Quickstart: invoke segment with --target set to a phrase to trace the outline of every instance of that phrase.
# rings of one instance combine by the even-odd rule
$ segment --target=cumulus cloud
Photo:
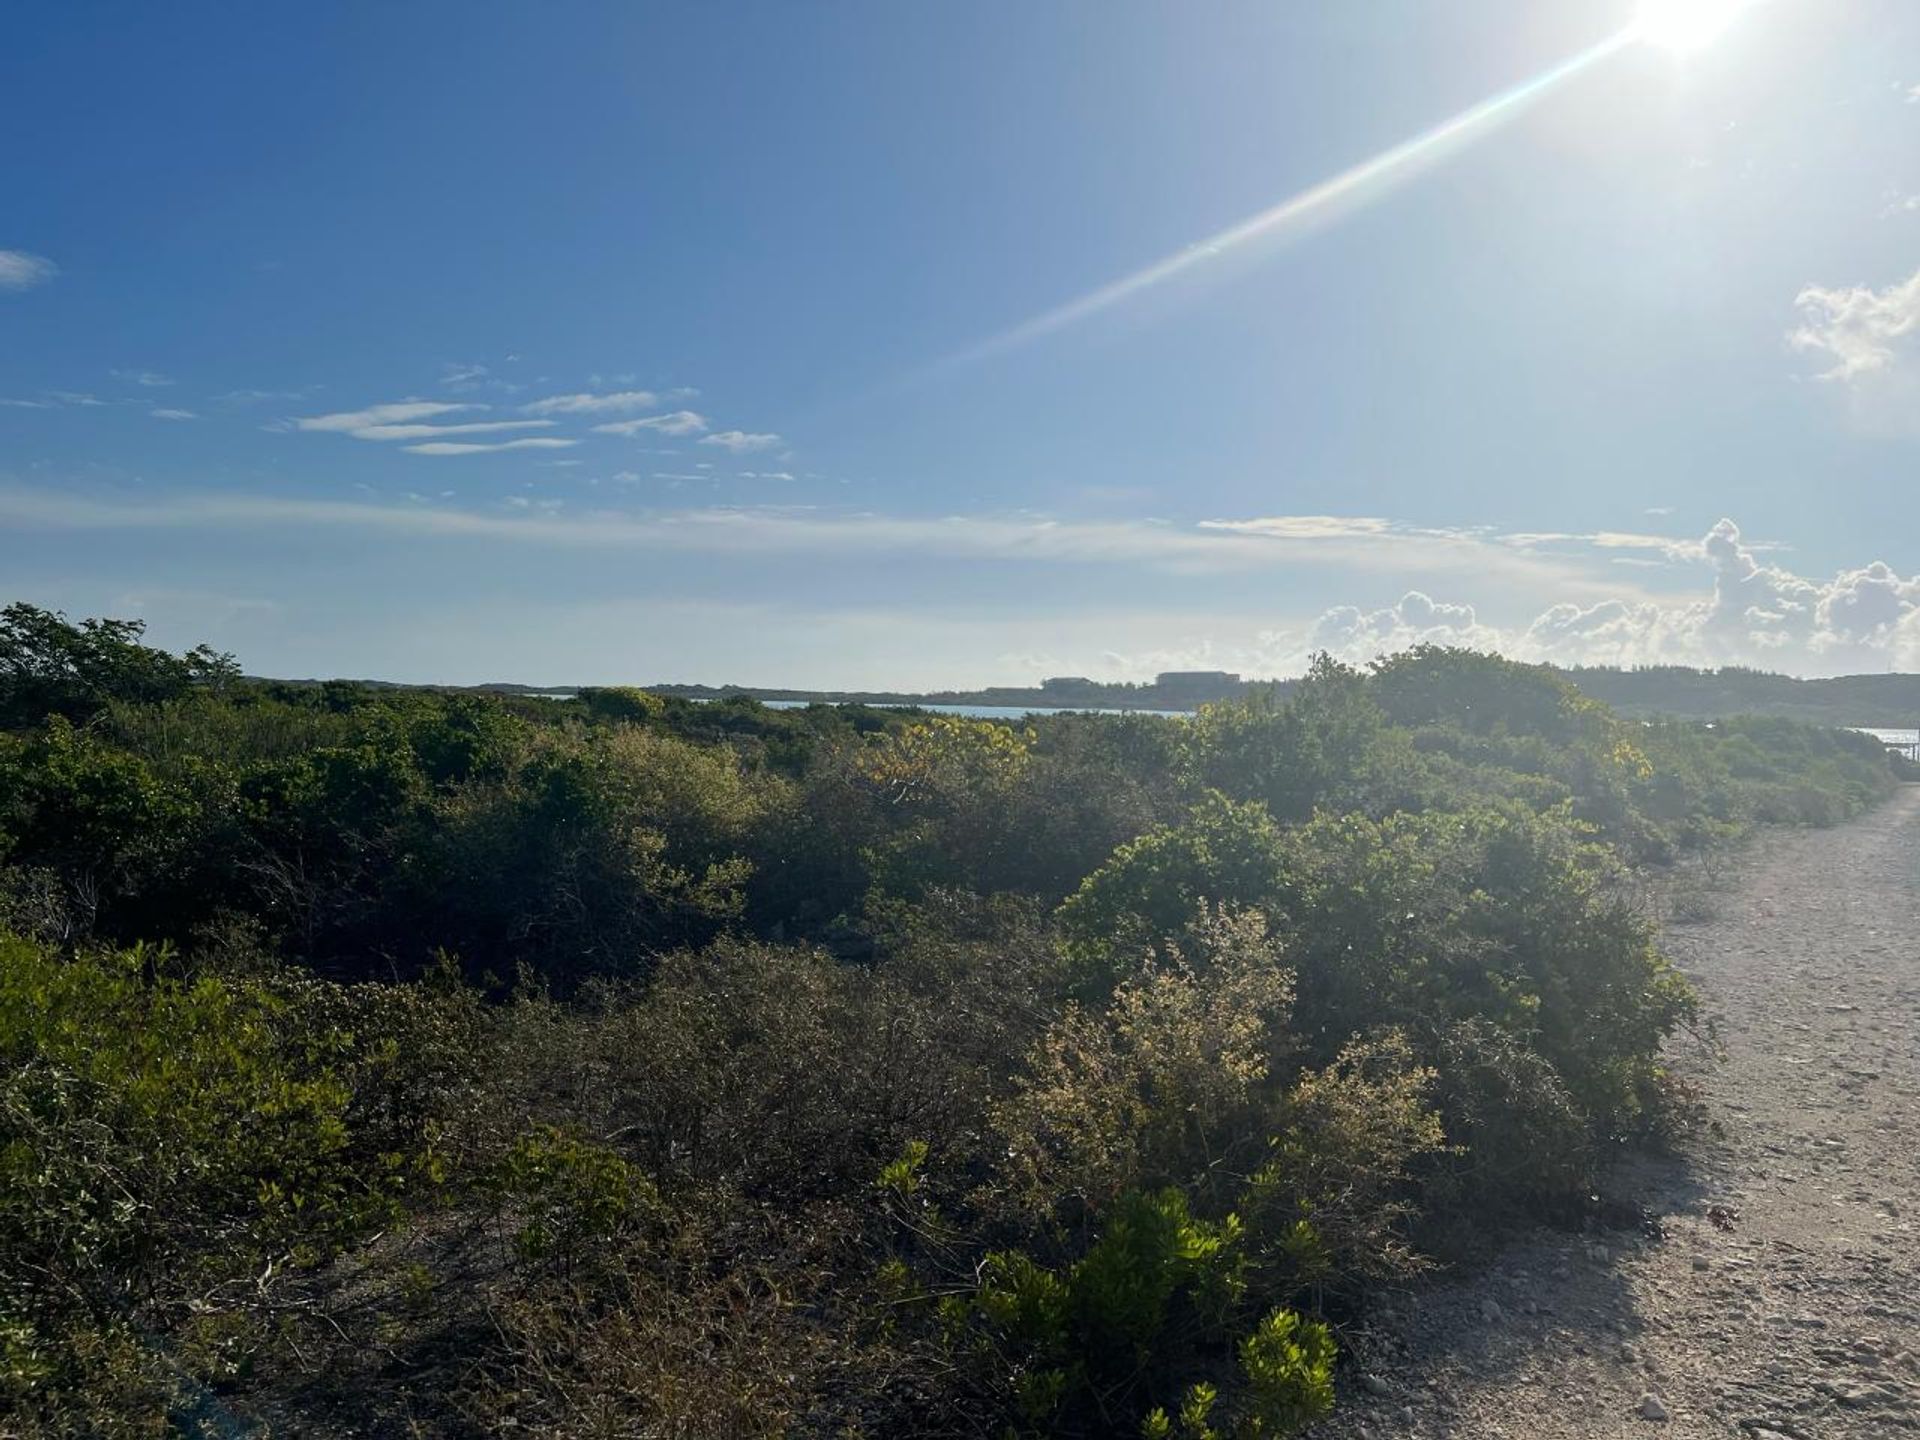
[[[684,436],[699,433],[707,429],[708,423],[705,417],[690,410],[680,410],[657,416],[607,423],[594,426],[594,432],[629,437],[645,435],[650,432],[670,436]]]
[[[58,273],[58,268],[51,260],[23,251],[0,249],[0,290],[25,290],[49,281]]]
[[[778,434],[768,433],[751,433],[734,430],[714,433],[703,438],[701,444],[723,447],[734,455],[770,450],[784,443]]]
[[[606,393],[579,393],[550,396],[521,407],[528,413],[543,415],[558,414],[613,414],[655,409],[662,397],[651,391],[635,390]]]
[[[1920,327],[1920,270],[1907,279],[1879,290],[1864,286],[1837,288],[1807,286],[1795,300],[1802,322],[1788,337],[1794,348],[1822,354],[1833,363],[1819,378],[1844,381],[1890,369],[1910,347]]]
[[[1472,605],[1436,601],[1422,591],[1412,590],[1393,605],[1369,612],[1350,605],[1335,607],[1321,614],[1308,636],[1309,649],[1327,651],[1343,658],[1365,659],[1424,643],[1487,648],[1497,643],[1499,633],[1480,624]]]
[[[1670,554],[1706,567],[1712,584],[1706,595],[1665,603],[1615,598],[1584,605],[1567,601],[1551,605],[1523,626],[1500,628],[1481,623],[1470,605],[1438,603],[1415,591],[1393,606],[1372,612],[1341,605],[1323,613],[1310,632],[1309,645],[1356,662],[1421,642],[1472,645],[1521,658],[1567,664],[1748,664],[1803,673],[1830,673],[1920,663],[1920,577],[1904,577],[1879,560],[1821,582],[1766,562],[1733,521],[1723,518],[1696,542],[1662,541]]]

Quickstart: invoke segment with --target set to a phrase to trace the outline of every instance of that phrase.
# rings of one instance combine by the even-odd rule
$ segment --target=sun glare
[[[1642,0],[1635,28],[1641,38],[1659,47],[1681,54],[1697,51],[1711,44],[1726,31],[1750,0]]]

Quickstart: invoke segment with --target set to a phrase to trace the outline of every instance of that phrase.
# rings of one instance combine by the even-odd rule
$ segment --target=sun
[[[1637,34],[1649,43],[1679,54],[1701,50],[1719,38],[1752,0],[1642,0],[1635,26]]]

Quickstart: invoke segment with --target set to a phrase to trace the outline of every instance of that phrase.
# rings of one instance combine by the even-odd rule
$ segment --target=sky
[[[1254,0],[900,4],[887,0],[265,6],[15,1],[0,46],[0,600],[145,620],[156,643],[232,650],[251,674],[539,684],[697,682],[847,688],[959,687],[1202,667],[1290,675],[1318,649],[1355,661],[1428,639],[1567,663],[1753,664],[1805,675],[1920,668],[1920,6],[1901,0]]]

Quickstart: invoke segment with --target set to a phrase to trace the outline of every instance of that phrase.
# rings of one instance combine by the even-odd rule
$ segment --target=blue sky
[[[1127,679],[1189,664],[1286,674],[1320,646],[1354,658],[1427,637],[1564,660],[1762,663],[1807,674],[1920,664],[1920,8],[1901,0],[1378,0],[1317,3],[707,3],[253,7],[15,4],[0,75],[0,592],[80,614],[142,615],[165,644],[212,641],[259,673],[562,682],[675,680],[852,686],[1009,683],[1061,672]],[[1712,41],[1685,50],[1621,32],[1715,3],[1739,10]],[[1222,232],[1387,153],[1383,172],[1230,244]],[[1452,116],[1560,71],[1444,143],[1418,144]],[[1074,304],[1176,256],[1189,261],[1105,304]]]

